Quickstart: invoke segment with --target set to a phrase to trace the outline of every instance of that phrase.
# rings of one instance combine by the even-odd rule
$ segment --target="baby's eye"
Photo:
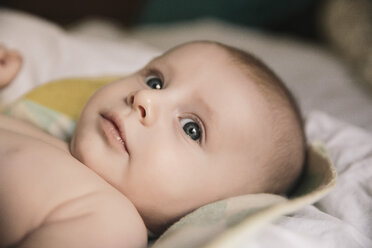
[[[201,135],[201,131],[198,123],[197,123],[193,120],[189,118],[184,118],[180,120],[181,126],[182,124],[183,129],[188,136],[190,136],[190,138],[196,141],[200,142]]]
[[[163,88],[163,84],[162,79],[156,76],[150,76],[146,77],[145,81],[146,83],[150,88],[159,90]]]

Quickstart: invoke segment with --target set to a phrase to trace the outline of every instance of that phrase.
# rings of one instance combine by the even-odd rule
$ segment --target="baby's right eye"
[[[200,143],[200,141],[202,133],[200,126],[197,122],[192,119],[188,118],[182,118],[180,121],[180,122],[185,133],[192,139]]]
[[[145,81],[148,86],[153,89],[159,90],[163,88],[163,84],[162,79],[156,76],[150,76],[146,77]]]

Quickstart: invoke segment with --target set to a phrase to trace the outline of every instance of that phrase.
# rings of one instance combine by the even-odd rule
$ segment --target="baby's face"
[[[270,116],[265,101],[254,84],[232,63],[228,54],[219,47],[201,43],[193,43],[178,48],[152,61],[140,71],[100,89],[90,100],[81,114],[71,145],[71,151],[74,156],[129,198],[137,208],[150,230],[157,232],[168,222],[198,207],[217,200],[236,195],[261,191],[265,180],[265,171],[262,166],[270,149],[269,139],[270,131],[267,124]]]

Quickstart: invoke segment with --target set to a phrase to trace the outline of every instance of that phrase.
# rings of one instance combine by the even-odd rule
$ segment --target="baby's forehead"
[[[187,74],[190,77],[201,77],[205,76],[206,82],[209,77],[216,76],[227,80],[226,82],[233,80],[234,74],[244,74],[244,78],[246,76],[240,66],[235,63],[233,58],[227,50],[213,43],[194,42],[178,46],[153,59],[147,66],[148,67],[162,70],[165,72],[172,72],[172,74],[183,75]]]

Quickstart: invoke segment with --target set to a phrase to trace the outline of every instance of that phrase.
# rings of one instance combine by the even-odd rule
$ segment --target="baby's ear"
[[[11,83],[16,77],[20,70],[22,66],[22,58],[21,54],[17,51],[13,50],[7,50],[4,46],[0,45],[0,89],[4,88],[5,87]]]

